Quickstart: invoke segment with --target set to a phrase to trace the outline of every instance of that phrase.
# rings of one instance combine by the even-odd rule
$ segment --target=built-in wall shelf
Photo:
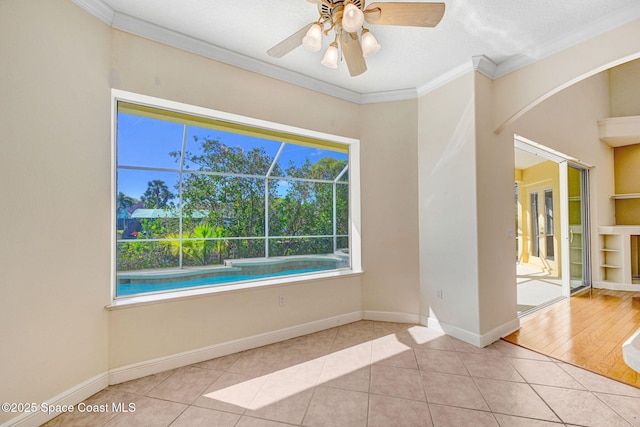
[[[639,199],[640,197],[640,193],[627,193],[625,194],[614,194],[609,197],[612,199]]]
[[[618,147],[640,143],[640,116],[630,116],[626,117],[616,117],[603,119],[598,121],[599,133],[600,139],[611,147]]]
[[[598,287],[619,290],[640,290],[640,284],[633,284],[633,275],[634,269],[637,269],[637,260],[635,260],[635,268],[632,255],[637,258],[637,249],[633,249],[632,240],[635,240],[640,234],[640,226],[602,226],[598,228],[599,240],[599,248],[598,266],[599,274],[594,282],[594,287]]]

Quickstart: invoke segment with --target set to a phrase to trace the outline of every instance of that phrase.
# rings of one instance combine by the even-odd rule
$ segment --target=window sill
[[[363,271],[356,271],[347,269],[328,272],[306,275],[283,277],[258,281],[219,286],[213,286],[176,291],[127,297],[113,300],[110,304],[104,307],[109,311],[140,306],[195,298],[208,297],[217,294],[245,291],[253,289],[275,286],[283,286],[301,282],[307,282],[362,275]]]

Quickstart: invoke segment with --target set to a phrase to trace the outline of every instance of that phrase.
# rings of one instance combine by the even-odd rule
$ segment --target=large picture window
[[[208,286],[219,286],[291,275],[303,275],[351,268],[349,179],[350,173],[349,144],[285,133],[183,112],[120,101],[116,105],[115,142],[115,226],[116,298]]]

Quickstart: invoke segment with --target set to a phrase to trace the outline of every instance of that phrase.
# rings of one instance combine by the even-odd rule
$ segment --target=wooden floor
[[[640,292],[629,292],[594,289],[566,299],[526,316],[521,319],[521,329],[504,338],[508,341],[549,356],[590,370],[614,379],[640,388],[640,375],[626,365],[622,357],[622,343],[640,327]]]

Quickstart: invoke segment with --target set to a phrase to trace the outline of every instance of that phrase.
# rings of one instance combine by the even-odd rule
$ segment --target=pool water
[[[324,271],[328,270],[333,268],[310,268],[308,269],[297,269],[265,274],[253,275],[219,275],[194,279],[181,280],[177,281],[163,281],[155,283],[117,283],[116,294],[118,297],[127,296],[138,294],[163,291],[215,285],[227,284],[236,282],[290,275]]]

